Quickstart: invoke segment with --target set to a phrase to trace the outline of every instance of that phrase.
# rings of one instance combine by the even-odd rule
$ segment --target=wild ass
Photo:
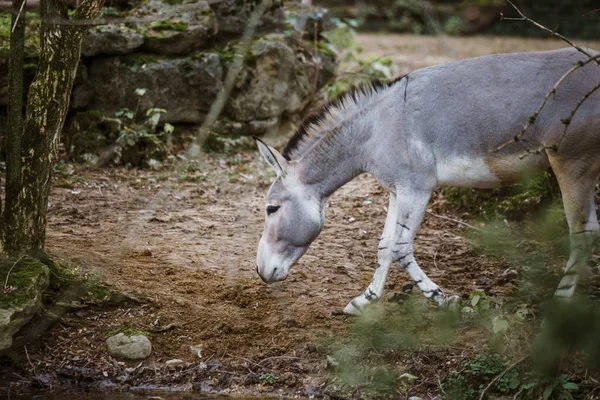
[[[520,142],[495,150],[518,133],[562,74],[585,57],[572,48],[555,51],[493,55],[453,62],[417,70],[389,84],[373,82],[342,97],[305,122],[281,153],[257,139],[260,153],[278,174],[268,192],[265,227],[258,249],[256,270],[266,283],[284,280],[291,266],[298,261],[323,228],[325,206],[330,194],[361,173],[370,172],[389,192],[389,208],[378,250],[378,261],[373,279],[364,293],[352,300],[343,310],[349,314],[360,314],[365,307],[381,297],[390,265],[395,262],[415,281],[425,297],[442,305],[446,300],[442,291],[419,267],[413,256],[413,241],[434,188],[439,185],[491,188],[514,183],[525,173],[552,168],[560,185],[571,238],[570,258],[555,295],[568,297],[573,294],[580,273],[584,271],[593,233],[599,230],[594,199],[594,188],[600,172],[600,93],[596,92],[581,106],[559,148],[553,149],[564,128],[561,118],[567,118],[578,102],[600,78],[600,67],[591,63],[574,72],[565,80]],[[540,154],[523,154],[542,147]]]

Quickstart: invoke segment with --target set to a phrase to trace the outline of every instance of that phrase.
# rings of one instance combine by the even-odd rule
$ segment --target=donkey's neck
[[[368,138],[356,129],[343,129],[342,131],[334,135],[325,142],[317,145],[298,162],[303,182],[311,186],[322,199],[326,199],[338,189],[358,175],[366,171],[366,159],[364,155],[364,144]]]

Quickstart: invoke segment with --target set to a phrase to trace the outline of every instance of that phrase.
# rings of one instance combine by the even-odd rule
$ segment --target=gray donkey
[[[260,153],[278,174],[267,195],[266,223],[258,248],[256,270],[266,284],[284,280],[291,266],[297,262],[323,228],[325,204],[331,194],[361,173],[370,172],[389,192],[389,208],[378,249],[378,261],[373,279],[364,293],[352,300],[343,310],[349,314],[360,314],[368,305],[381,297],[390,265],[394,262],[415,281],[425,297],[441,305],[448,301],[442,291],[419,267],[413,255],[413,242],[433,190],[439,185],[491,188],[514,183],[525,174],[550,168],[558,178],[571,237],[570,257],[555,295],[566,297],[571,296],[589,255],[593,234],[599,230],[594,197],[594,188],[600,172],[600,92],[594,93],[581,105],[559,147],[555,148],[565,127],[560,119],[567,118],[578,102],[600,79],[600,67],[592,62],[580,68],[566,78],[521,141],[495,151],[518,133],[559,78],[577,63],[587,58],[570,48],[556,51],[491,55],[419,69],[389,84],[374,82],[342,97],[305,122],[281,153],[257,139]]]

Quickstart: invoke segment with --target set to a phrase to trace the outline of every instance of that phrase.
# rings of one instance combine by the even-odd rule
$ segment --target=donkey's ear
[[[260,153],[267,163],[273,167],[277,174],[277,176],[282,176],[283,178],[286,174],[286,170],[288,167],[288,162],[277,150],[272,147],[267,145],[263,141],[256,137],[254,137],[258,147]]]

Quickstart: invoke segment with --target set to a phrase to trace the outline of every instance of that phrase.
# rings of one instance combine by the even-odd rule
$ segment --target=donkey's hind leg
[[[594,238],[600,231],[600,227],[596,213],[595,198],[594,191],[600,167],[600,163],[593,159],[589,159],[588,162],[563,162],[550,158],[551,164],[560,186],[567,220],[569,226],[571,246],[570,257],[564,270],[564,274],[555,293],[556,297],[571,297],[582,274],[584,278],[589,274],[588,263]]]

